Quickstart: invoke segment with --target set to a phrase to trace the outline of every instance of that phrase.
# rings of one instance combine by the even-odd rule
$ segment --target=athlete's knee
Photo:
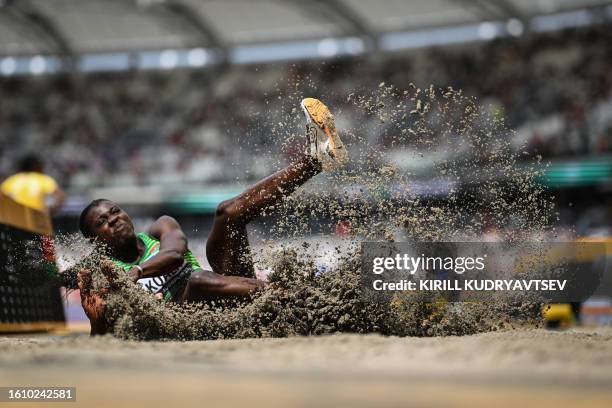
[[[236,222],[240,220],[242,215],[241,203],[239,199],[231,199],[223,201],[218,205],[215,213],[217,217],[221,217],[230,221]]]

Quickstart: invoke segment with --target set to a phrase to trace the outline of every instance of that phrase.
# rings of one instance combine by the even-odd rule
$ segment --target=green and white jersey
[[[184,261],[182,265],[174,271],[168,274],[156,277],[149,278],[145,278],[138,280],[145,290],[155,294],[160,293],[164,294],[164,299],[168,300],[174,298],[179,290],[184,287],[184,284],[191,273],[201,268],[197,260],[189,250],[184,254]],[[142,241],[145,246],[145,250],[142,256],[138,260],[133,263],[127,263],[119,260],[113,259],[115,265],[127,272],[134,266],[145,262],[157,255],[160,249],[160,241],[149,235],[141,232],[136,235]]]

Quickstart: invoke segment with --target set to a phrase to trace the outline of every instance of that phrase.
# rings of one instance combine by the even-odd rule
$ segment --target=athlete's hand
[[[128,272],[128,276],[131,281],[135,283],[142,277],[142,270],[140,267],[134,266]]]
[[[102,273],[106,278],[109,284],[110,289],[117,289],[120,285],[116,268],[112,261],[106,259],[101,261],[100,265],[100,269]]]
[[[101,294],[96,293],[92,291],[92,281],[91,272],[85,269],[81,269],[77,275],[77,285],[80,291],[81,301],[84,310],[87,316],[90,320],[92,335],[99,334],[103,334],[107,332],[107,327],[104,315],[106,308],[106,303],[102,298]]]

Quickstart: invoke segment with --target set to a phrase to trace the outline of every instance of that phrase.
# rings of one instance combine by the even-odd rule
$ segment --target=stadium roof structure
[[[530,31],[543,31],[590,24],[612,18],[612,0],[276,0],[0,0],[0,74],[30,73],[35,74],[74,69],[85,71],[135,69],[167,69],[184,66],[196,67],[219,63],[245,63],[293,59],[326,58],[338,55],[354,55],[380,50],[397,50],[452,43],[485,40],[509,35],[519,36]]]

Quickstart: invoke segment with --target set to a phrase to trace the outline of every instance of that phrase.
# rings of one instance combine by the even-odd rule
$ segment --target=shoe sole
[[[323,166],[328,167],[339,167],[345,164],[348,160],[348,156],[345,148],[337,133],[333,115],[327,107],[320,100],[313,98],[306,98],[301,101],[301,106],[306,116],[324,132],[329,142],[328,151],[329,155],[334,162],[334,166]]]

